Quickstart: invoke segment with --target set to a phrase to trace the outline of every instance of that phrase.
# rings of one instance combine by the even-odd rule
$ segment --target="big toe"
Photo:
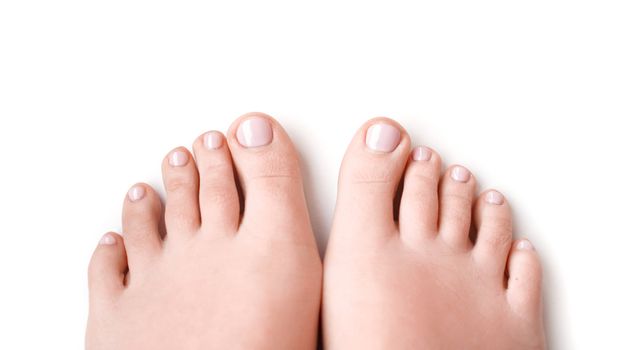
[[[397,233],[394,217],[394,200],[410,151],[410,138],[404,129],[396,122],[387,118],[376,118],[367,122],[358,130],[350,144],[343,159],[340,172],[338,195],[333,226],[333,232],[358,234],[358,230],[352,225],[357,225],[364,229],[370,236],[386,236],[389,232]]]
[[[250,113],[241,117],[232,124],[227,137],[230,150],[243,192],[243,210],[240,231],[252,227],[254,234],[285,240],[296,240],[315,245],[304,195],[302,178],[296,151],[293,144],[280,124],[270,116],[260,113]]]

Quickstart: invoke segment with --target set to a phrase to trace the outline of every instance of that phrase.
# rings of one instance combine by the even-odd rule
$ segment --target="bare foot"
[[[162,206],[157,194],[147,184],[137,184],[128,191],[123,210],[123,237],[114,233],[106,233],[93,255],[89,270],[90,308],[86,339],[88,349],[315,349],[321,290],[321,264],[309,221],[296,154],[293,145],[280,125],[270,117],[255,113],[242,117],[232,124],[226,140],[219,132],[209,132],[193,142],[194,158],[184,147],[176,148],[165,158],[162,166],[167,202],[162,226]],[[240,201],[234,178],[234,164],[243,190],[243,214],[240,214]]]
[[[334,222],[326,255],[323,301],[323,324],[324,344],[327,349],[544,349],[545,345],[541,308],[541,271],[537,254],[527,240],[512,241],[511,213],[507,202],[499,192],[489,189],[474,199],[476,180],[465,167],[452,166],[441,176],[441,159],[434,151],[423,147],[410,151],[410,141],[406,132],[393,120],[378,118],[368,122],[359,130],[349,147],[342,164]],[[399,212],[395,216],[394,198],[402,176],[404,180]],[[477,232],[475,244],[469,238],[472,220]]]

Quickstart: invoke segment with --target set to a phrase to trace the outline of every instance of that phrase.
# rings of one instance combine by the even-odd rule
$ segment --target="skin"
[[[476,197],[476,180],[470,172],[465,182],[455,181],[451,175],[455,165],[442,172],[441,157],[429,148],[430,160],[414,160],[408,135],[400,125],[390,119],[379,118],[367,122],[355,135],[344,158],[340,173],[338,197],[331,234],[325,259],[322,314],[324,345],[326,349],[542,349],[546,347],[542,318],[541,289],[541,270],[537,254],[527,240],[513,241],[510,207],[500,193],[489,190]],[[367,147],[365,135],[369,127],[377,123],[392,125],[401,135],[395,150],[379,153]],[[403,192],[399,201],[394,200],[403,177]],[[476,234],[474,242],[468,237],[472,225]],[[486,202],[492,197],[497,203]]]
[[[165,211],[156,193],[146,184],[136,184],[129,192],[123,207],[123,236],[108,232],[93,254],[89,269],[90,307],[86,338],[86,349],[315,349],[321,299],[324,348],[329,349],[542,349],[546,346],[542,322],[541,273],[537,255],[527,240],[513,241],[510,208],[503,196],[494,191],[495,204],[489,202],[491,190],[475,197],[476,181],[472,174],[463,182],[452,179],[453,165],[443,175],[439,155],[431,150],[429,160],[413,160],[409,136],[397,123],[384,117],[369,121],[357,132],[345,156],[340,175],[338,200],[324,266],[324,282],[322,295],[322,268],[308,218],[296,152],[285,132],[273,118],[255,112],[234,121],[222,146],[208,150],[202,136],[193,143],[194,157],[185,148],[177,148],[164,158],[162,167],[167,199]],[[235,136],[239,125],[248,118],[265,118],[274,136],[270,144],[246,149]],[[396,149],[380,152],[369,149],[365,144],[367,129],[378,122],[394,126],[399,132]],[[182,152],[188,160],[181,166],[171,166]],[[470,226],[474,227],[475,239],[469,239]],[[403,193],[398,194],[398,186],[403,178]]]
[[[296,152],[286,133],[276,121],[266,115],[254,113],[242,117],[233,123],[226,139],[218,149],[207,149],[201,136],[193,143],[194,159],[188,150],[179,147],[165,157],[162,167],[167,200],[164,212],[157,194],[147,184],[138,184],[145,192],[143,198],[133,201],[127,195],[123,209],[123,236],[109,232],[103,240],[106,244],[100,244],[94,253],[89,268],[90,307],[86,338],[86,349],[316,349],[322,278],[321,264],[308,217]],[[246,148],[239,143],[235,134],[239,124],[250,116],[264,118],[272,127],[272,143],[254,148]],[[176,152],[186,153],[188,161],[184,166],[171,166],[170,159],[181,157]],[[241,203],[234,178],[234,168],[239,180],[243,196]]]

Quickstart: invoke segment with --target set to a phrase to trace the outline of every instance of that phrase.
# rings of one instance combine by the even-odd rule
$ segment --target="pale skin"
[[[476,197],[476,180],[465,167],[451,166],[443,172],[440,156],[426,146],[412,149],[408,135],[396,122],[385,118],[370,119],[355,135],[342,162],[334,221],[323,269],[310,225],[295,148],[282,127],[268,115],[252,113],[235,120],[226,136],[212,131],[194,140],[193,153],[181,147],[170,151],[162,165],[167,204],[163,206],[153,189],[142,182],[130,188],[123,205],[123,236],[108,232],[95,250],[89,268],[90,311],[86,337],[86,349],[316,349],[320,315],[324,349],[544,349],[546,345],[542,323],[541,274],[537,253],[526,239],[512,241],[511,213],[506,199],[498,191],[488,190]],[[404,193],[398,194],[402,177]],[[468,235],[472,225],[477,235]]]

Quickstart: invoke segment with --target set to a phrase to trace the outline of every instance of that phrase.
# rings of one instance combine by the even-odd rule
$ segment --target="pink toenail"
[[[467,182],[469,179],[471,175],[469,171],[465,168],[461,166],[454,166],[451,172],[451,176],[455,181],[462,182]]]
[[[111,234],[107,233],[103,235],[99,242],[100,245],[114,245],[116,242],[116,238]]]
[[[145,194],[145,190],[143,186],[139,185],[134,185],[129,189],[128,194],[128,198],[133,202],[137,201],[143,198]]]
[[[219,148],[222,146],[223,142],[223,138],[221,134],[217,132],[213,131],[211,131],[204,134],[203,138],[203,142],[205,147],[210,150],[214,150]]]
[[[392,152],[396,148],[399,143],[401,138],[401,131],[392,125],[384,123],[377,123],[368,128],[366,135],[366,143],[369,148],[375,151],[384,152]]]
[[[532,244],[527,240],[523,239],[524,240],[521,240],[517,243],[516,248],[519,250],[534,250],[534,248]]]
[[[413,159],[416,161],[428,161],[431,159],[432,153],[427,147],[420,146],[416,148],[415,149],[413,153]]]
[[[263,146],[271,143],[273,136],[271,125],[265,118],[259,117],[252,117],[243,121],[238,127],[236,134],[239,143],[245,147],[250,148]]]
[[[499,205],[503,204],[504,200],[504,196],[500,193],[497,191],[492,190],[487,193],[485,197],[485,201],[490,204]]]
[[[169,164],[174,167],[178,167],[185,166],[188,162],[188,156],[186,152],[180,151],[175,151],[170,154],[169,159]]]

